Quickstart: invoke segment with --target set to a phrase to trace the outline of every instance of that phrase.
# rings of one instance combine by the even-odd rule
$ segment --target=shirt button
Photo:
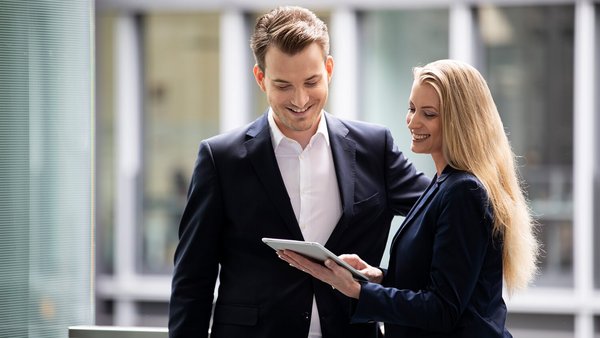
[[[304,312],[302,315],[305,320],[309,320],[310,319],[310,315],[309,312]]]

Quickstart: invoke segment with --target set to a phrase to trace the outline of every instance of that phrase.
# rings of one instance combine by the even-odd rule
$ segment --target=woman
[[[441,60],[414,69],[414,78],[406,120],[412,136],[412,152],[431,154],[437,172],[428,188],[407,216],[392,242],[388,270],[372,267],[355,255],[341,255],[343,259],[368,276],[370,281],[360,283],[352,279],[350,273],[330,260],[321,266],[291,251],[279,251],[280,257],[292,265],[327,283],[347,296],[355,299],[352,322],[380,321],[385,323],[385,337],[512,337],[505,327],[506,307],[502,298],[503,280],[509,293],[526,286],[535,273],[538,245],[533,232],[533,223],[516,172],[513,154],[496,107],[486,83],[480,73],[470,65],[455,60]]]

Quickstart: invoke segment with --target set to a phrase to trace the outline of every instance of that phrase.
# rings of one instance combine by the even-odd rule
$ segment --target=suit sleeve
[[[220,230],[224,221],[221,191],[217,179],[217,173],[210,147],[207,142],[202,142],[194,169],[188,193],[188,200],[179,226],[179,242],[175,254],[171,296],[169,308],[169,338],[196,337],[207,337],[208,333],[215,285],[218,272],[218,246],[220,242]]]
[[[386,128],[385,143],[386,150],[385,155],[385,167],[387,171],[386,178],[386,184],[388,192],[388,202],[395,215],[405,216],[428,186],[431,181],[426,175],[419,171],[415,167],[396,146],[390,131]]]
[[[482,188],[473,181],[463,181],[449,188],[440,205],[438,221],[436,227],[430,273],[430,281],[428,286],[422,290],[399,289],[372,283],[363,283],[356,310],[352,319],[355,323],[372,320],[442,332],[451,330],[467,306],[477,282],[479,274],[491,236],[491,217],[486,206],[486,195]]]

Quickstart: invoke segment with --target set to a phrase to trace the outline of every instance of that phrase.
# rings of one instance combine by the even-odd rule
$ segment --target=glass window
[[[517,313],[509,312],[507,318],[506,325],[513,337],[535,337],[539,338],[543,337],[562,338],[574,338],[575,324],[575,319],[573,315],[555,314],[539,314]]]
[[[428,10],[386,11],[365,12],[361,18],[360,54],[359,85],[360,101],[359,119],[385,125],[390,129],[397,145],[414,164],[417,168],[431,177],[436,172],[429,155],[418,155],[410,152],[410,138],[405,121],[412,81],[412,67],[448,57],[448,33],[449,13],[447,9]],[[398,217],[393,220],[391,234],[395,233],[403,219]],[[389,256],[386,248],[381,266],[386,266]],[[388,239],[388,245],[393,236]]]
[[[573,74],[574,6],[559,6],[520,7],[484,7],[478,10],[479,29],[481,33],[483,70],[503,120],[515,153],[520,157],[520,170],[525,182],[532,209],[539,222],[539,235],[543,244],[544,254],[541,258],[541,275],[535,284],[539,286],[573,286],[573,184],[572,180],[573,162]]]
[[[360,75],[362,87],[358,90],[362,94],[359,113],[361,119],[385,125],[390,128],[399,147],[415,164],[419,170],[425,171],[429,175],[433,175],[435,171],[429,155],[417,155],[410,152],[410,138],[405,121],[411,87],[413,82],[412,68],[439,59],[448,58],[448,36],[449,14],[448,9],[429,9],[425,10],[377,11],[363,13],[361,21]]]
[[[116,151],[114,141],[115,137],[114,88],[114,66],[113,62],[114,48],[114,39],[115,15],[111,13],[103,13],[96,16],[96,89],[97,93],[96,108],[96,131],[95,135],[96,165],[96,222],[97,274],[110,274],[114,273],[113,258],[114,250],[113,231],[115,187],[116,177]]]
[[[92,256],[93,230],[92,214],[93,168],[92,73],[91,1],[69,1],[63,0],[50,3],[35,1],[0,1],[0,155],[0,337],[22,338],[29,337],[66,337],[69,325],[92,325],[94,318],[92,303]]]
[[[177,244],[177,233],[181,214],[185,205],[188,186],[200,141],[219,132],[219,14],[202,12],[190,14],[150,14],[144,17],[143,26],[144,70],[144,114],[143,173],[142,257],[141,261],[142,273],[168,273],[172,270],[174,250]]]

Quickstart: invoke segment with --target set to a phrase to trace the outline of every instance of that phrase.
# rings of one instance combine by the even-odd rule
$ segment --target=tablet
[[[368,277],[363,274],[341,259],[319,243],[315,242],[309,242],[292,240],[269,238],[262,238],[263,242],[275,250],[290,250],[307,257],[322,262],[329,258],[335,261],[339,265],[350,271],[355,279],[359,281],[368,281]]]

